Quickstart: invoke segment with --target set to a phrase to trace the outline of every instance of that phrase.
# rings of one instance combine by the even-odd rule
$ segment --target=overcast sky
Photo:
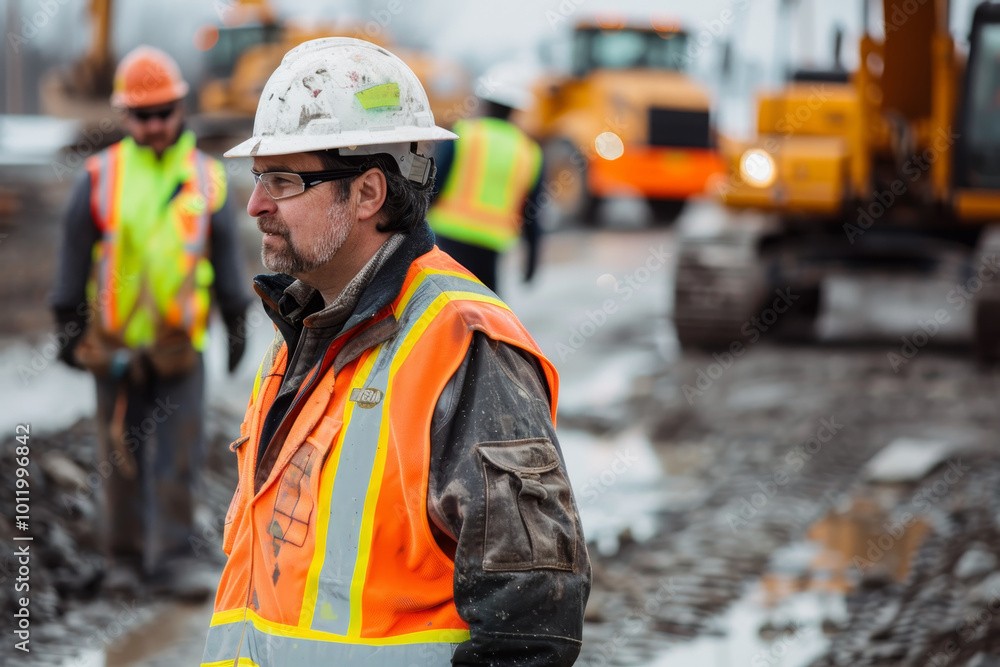
[[[778,82],[782,57],[799,66],[831,66],[834,29],[839,23],[845,31],[843,62],[849,68],[856,67],[862,0],[794,0],[797,5],[789,14],[787,31],[782,30],[777,17],[780,0],[701,0],[697,4],[686,0],[447,0],[271,0],[281,15],[290,18],[354,16],[373,30],[388,31],[397,42],[457,58],[476,73],[498,60],[536,58],[541,43],[560,39],[577,19],[612,10],[646,21],[651,14],[676,18],[707,44],[695,65],[696,74],[707,79],[717,71],[723,41],[733,42],[737,72],[753,88]],[[199,77],[203,55],[193,47],[193,35],[199,26],[218,23],[220,15],[234,0],[117,0],[113,40],[118,57],[141,42],[166,48],[177,57],[187,76]],[[86,7],[90,0],[0,0],[0,7],[18,1],[23,17],[35,16],[46,7],[59,8],[30,41],[30,46],[66,59],[74,58],[85,50],[90,36]],[[952,31],[961,40],[967,32],[975,0],[952,0]],[[8,12],[1,11],[0,22],[4,20]]]
[[[778,39],[776,18],[779,0],[702,0],[698,3],[676,0],[471,0],[271,0],[281,14],[288,17],[352,15],[374,28],[388,30],[399,43],[424,47],[462,59],[477,68],[497,59],[524,58],[537,53],[539,43],[553,39],[580,17],[611,9],[645,19],[652,13],[678,18],[694,33],[714,28],[736,44],[740,60],[758,63],[765,68],[774,67],[779,48],[785,48],[794,62],[821,66],[830,63],[834,25],[841,24],[846,32],[844,59],[847,66],[854,66],[861,21],[861,0],[800,0],[790,19],[790,36]],[[192,36],[199,25],[218,22],[219,13],[234,0],[117,0],[114,33],[115,50],[121,54],[142,41],[175,51],[187,71],[197,72],[200,54],[193,48]],[[68,57],[81,53],[89,38],[86,11],[87,0],[0,0],[0,5],[19,1],[22,15],[30,16],[47,6],[59,6],[57,13],[32,41],[32,45]],[[953,32],[965,36],[974,0],[952,0]],[[710,62],[720,41],[713,37],[713,45],[706,49],[704,59]],[[725,21],[727,11],[737,18]]]

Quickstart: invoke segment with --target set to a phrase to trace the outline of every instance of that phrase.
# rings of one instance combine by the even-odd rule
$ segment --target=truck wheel
[[[543,185],[543,197],[550,200],[548,206],[557,229],[581,224],[593,225],[596,220],[597,199],[591,195],[587,185],[587,161],[570,140],[563,138],[558,138],[547,143],[544,148],[546,168],[545,181]]]
[[[672,224],[681,214],[686,204],[686,200],[666,199],[651,199],[649,203],[656,224]]]

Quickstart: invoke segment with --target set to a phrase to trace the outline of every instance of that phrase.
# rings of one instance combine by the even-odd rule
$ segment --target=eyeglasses
[[[355,168],[335,170],[306,172],[267,172],[261,173],[251,170],[255,183],[261,183],[269,196],[275,200],[279,200],[300,194],[309,188],[324,182],[339,180],[363,174],[366,169]]]
[[[146,123],[154,118],[165,121],[173,115],[177,109],[177,105],[173,105],[168,108],[154,110],[138,109],[135,108],[129,109],[129,113],[133,118],[142,123]]]

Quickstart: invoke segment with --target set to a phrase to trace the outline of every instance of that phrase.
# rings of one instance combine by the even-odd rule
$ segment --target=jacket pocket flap
[[[537,474],[555,469],[560,463],[557,451],[549,439],[545,438],[487,443],[479,443],[476,447],[484,459],[495,467],[508,472],[517,473]]]

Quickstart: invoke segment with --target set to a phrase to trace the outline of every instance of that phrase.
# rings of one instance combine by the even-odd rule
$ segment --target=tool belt
[[[148,365],[158,377],[165,379],[175,379],[186,375],[193,371],[197,362],[198,353],[186,332],[177,327],[159,327],[156,339],[151,347],[130,350],[129,374],[134,376],[136,369],[132,367],[137,364]],[[127,348],[118,337],[102,330],[97,326],[90,326],[75,349],[76,360],[84,368],[92,372],[96,377],[105,378],[111,376],[117,352]]]
[[[127,479],[135,479],[138,473],[137,462],[133,452],[126,447],[124,440],[126,412],[130,396],[134,391],[145,391],[149,388],[150,372],[163,379],[175,379],[191,373],[197,364],[198,354],[186,332],[177,328],[161,327],[153,347],[130,350],[115,336],[103,331],[97,326],[90,326],[74,351],[78,363],[99,378],[116,378],[118,386],[109,431],[112,445],[121,457],[121,473]],[[122,364],[122,351],[126,361]]]

